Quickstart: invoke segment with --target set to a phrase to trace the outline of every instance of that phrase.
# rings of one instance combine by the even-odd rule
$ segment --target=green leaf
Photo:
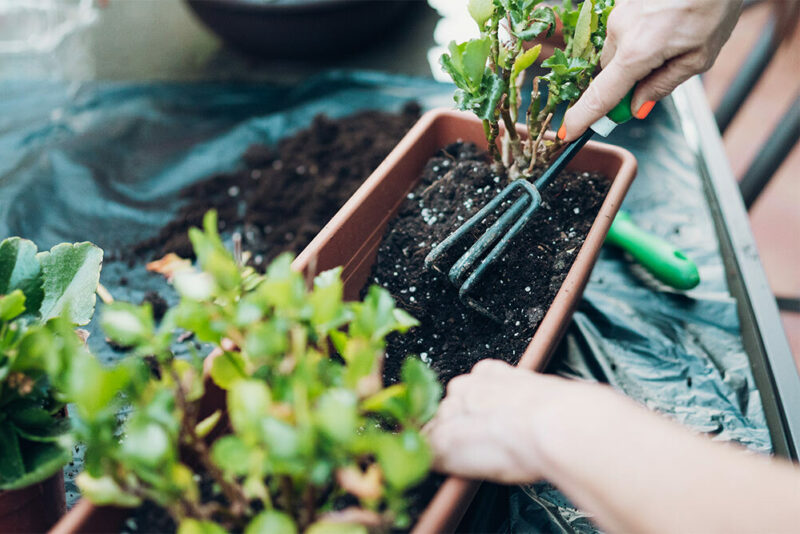
[[[486,64],[491,48],[491,42],[489,38],[483,38],[479,39],[473,39],[466,42],[464,47],[462,61],[464,68],[464,73],[474,88],[480,87],[486,68]]]
[[[290,460],[298,456],[301,451],[301,443],[300,436],[295,428],[288,424],[273,417],[267,417],[262,422],[262,430],[267,449],[270,456],[280,460]]]
[[[21,289],[17,289],[6,295],[0,295],[0,321],[9,321],[21,315],[25,310],[25,296]]]
[[[585,0],[582,5],[578,19],[576,23],[572,46],[572,57],[582,57],[584,52],[589,44],[591,33],[592,7],[592,0]]]
[[[567,102],[575,100],[580,97],[580,90],[575,83],[571,82],[566,82],[560,87],[559,92],[559,97],[561,101],[567,101]]]
[[[474,39],[458,44],[453,40],[449,45],[450,56],[444,54],[440,60],[443,67],[451,76],[456,85],[473,96],[477,96],[486,70],[486,64],[491,48],[491,41],[487,36],[479,39]]]
[[[182,271],[174,274],[173,283],[176,290],[182,297],[196,301],[204,301],[210,299],[216,290],[215,280],[209,273],[192,271]]]
[[[4,407],[4,410],[8,413],[8,417],[14,424],[20,434],[27,439],[35,441],[55,441],[61,435],[68,431],[70,427],[70,421],[48,410],[36,405],[38,403],[27,403],[18,401]]]
[[[444,71],[449,74],[456,86],[462,90],[471,91],[470,85],[467,81],[464,74],[462,72],[460,65],[456,65],[451,55],[443,54],[440,58],[440,63]],[[451,43],[452,46],[455,43]]]
[[[10,490],[24,488],[42,481],[50,477],[61,469],[72,459],[69,443],[65,446],[60,443],[49,443],[27,442],[23,452],[26,468],[26,472],[11,483],[0,483],[0,490]]]
[[[155,469],[174,457],[178,451],[174,450],[168,432],[159,424],[136,418],[126,427],[126,432],[122,444],[122,453],[128,461],[137,466]]]
[[[302,275],[291,268],[293,256],[287,252],[277,257],[268,267],[265,278],[257,289],[258,296],[269,306],[276,308],[283,315],[293,316],[304,305],[306,292],[305,283]]]
[[[388,291],[378,286],[372,285],[369,289],[367,295],[362,303],[353,303],[353,308],[355,315],[350,327],[350,335],[355,336],[362,336],[376,341],[381,340],[392,331],[406,332],[411,326],[415,326],[419,323],[407,313],[396,309],[394,300]]]
[[[217,286],[227,291],[236,289],[241,282],[241,272],[232,255],[224,246],[218,232],[217,214],[215,210],[210,210],[205,215],[203,221],[203,230],[194,227],[189,230],[189,236],[199,263],[205,273],[213,278]]]
[[[261,433],[262,423],[267,414],[271,401],[269,388],[263,381],[252,379],[243,379],[233,383],[227,393],[227,404],[231,422],[236,432],[249,442],[256,441]]]
[[[376,361],[382,354],[378,347],[375,346],[375,343],[363,338],[356,338],[347,340],[345,350],[341,353],[347,364],[345,370],[345,384],[351,388],[356,389],[361,379],[377,371]]]
[[[486,23],[491,17],[494,11],[494,4],[493,0],[468,0],[468,11],[470,15],[477,24],[482,31]]]
[[[181,521],[176,534],[227,534],[225,529],[213,522],[209,521],[204,521],[187,518],[182,520]]]
[[[122,346],[129,347],[147,342],[154,333],[155,325],[151,307],[149,303],[139,306],[124,302],[114,302],[103,309],[101,320],[101,325],[105,333],[116,343]]]
[[[0,243],[0,294],[8,294],[19,288],[25,295],[27,312],[32,315],[38,315],[43,298],[43,294],[40,263],[36,256],[37,248],[33,242],[17,237],[3,239]]]
[[[527,50],[518,56],[514,63],[512,77],[517,77],[522,72],[533,64],[540,54],[542,48],[541,44],[537,44],[537,45]]]
[[[529,41],[543,34],[547,36],[551,36],[555,30],[556,23],[554,11],[549,7],[540,7],[535,10],[530,18],[531,22],[525,29],[516,33],[517,37],[524,41]]]
[[[14,427],[8,421],[2,421],[0,425],[0,489],[5,489],[13,485],[25,472],[25,468],[17,434]]]
[[[362,406],[363,410],[389,416],[398,421],[402,421],[406,419],[407,405],[407,385],[402,383],[398,383],[381,390],[373,395],[362,401]]]
[[[212,445],[211,454],[213,462],[227,473],[237,476],[247,475],[250,471],[250,456],[251,450],[239,436],[235,435],[226,435],[216,440]]]
[[[100,363],[85,350],[73,349],[74,354],[70,363],[58,385],[59,389],[75,404],[81,417],[91,417],[95,414],[101,412],[110,404],[112,399],[127,386],[131,377],[129,368],[122,366],[118,366],[111,369],[104,369]]]
[[[403,491],[420,482],[427,474],[432,461],[432,454],[423,437],[415,430],[408,429],[397,435],[386,434],[379,436],[376,453],[379,464],[389,485],[398,490]]]
[[[244,358],[241,353],[227,351],[214,358],[211,364],[210,375],[215,384],[221,388],[227,390],[236,382],[241,379],[247,378],[248,376],[245,370],[246,366]]]
[[[93,477],[89,473],[84,471],[76,477],[76,483],[80,489],[83,496],[87,497],[92,503],[99,505],[113,505],[123,507],[137,507],[141,505],[141,499],[133,495],[126,493],[122,489],[110,476],[106,475],[98,477]]]
[[[282,512],[274,510],[268,510],[260,513],[252,519],[245,529],[243,534],[297,534],[297,528],[290,516]]]
[[[483,120],[494,120],[496,109],[502,97],[506,90],[506,85],[502,78],[491,71],[487,71],[483,79],[483,84],[481,92],[486,97],[473,110],[478,117]]]
[[[95,292],[98,286],[103,254],[101,249],[89,242],[75,244],[63,243],[55,246],[48,252],[41,252],[36,255],[41,267],[42,286],[44,295],[39,311],[43,322],[66,311],[74,324],[83,325],[88,323],[93,315],[96,299]]]
[[[368,529],[363,525],[352,523],[345,523],[326,521],[322,520],[312,524],[306,529],[305,534],[368,534]]]
[[[195,425],[195,432],[198,438],[203,438],[209,434],[216,426],[220,419],[222,414],[221,410],[216,410],[210,415],[206,417]]]
[[[311,307],[311,322],[317,331],[323,334],[339,327],[349,320],[350,316],[342,301],[343,297],[343,283],[341,279],[341,266],[322,273],[315,278],[313,291],[309,296],[309,303]]]
[[[275,319],[272,319],[263,321],[249,329],[245,338],[244,350],[251,359],[257,361],[271,361],[273,357],[283,355],[288,351],[289,345],[287,326],[287,322]]]
[[[323,393],[317,400],[315,416],[318,424],[324,434],[339,443],[346,444],[354,439],[359,423],[357,409],[357,399],[354,393],[346,389],[334,388]]]
[[[424,362],[415,358],[408,358],[403,364],[401,372],[402,379],[407,387],[407,395],[409,411],[412,418],[421,423],[427,422],[435,413],[442,394],[442,387],[435,374]]]

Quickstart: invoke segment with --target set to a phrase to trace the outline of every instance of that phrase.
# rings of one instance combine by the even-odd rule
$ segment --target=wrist
[[[527,419],[529,441],[534,449],[541,477],[555,483],[569,466],[582,459],[576,456],[584,456],[587,449],[586,441],[604,432],[610,416],[615,411],[614,406],[617,396],[608,386],[553,377],[547,377],[551,382],[530,413]]]

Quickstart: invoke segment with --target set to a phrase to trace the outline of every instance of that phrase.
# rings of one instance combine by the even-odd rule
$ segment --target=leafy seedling
[[[68,421],[65,417],[62,385],[83,380],[84,357],[88,357],[82,341],[74,331],[74,326],[88,323],[93,314],[103,252],[91,243],[61,244],[48,251],[38,252],[35,243],[13,236],[0,242],[0,490],[20,489],[42,481],[58,471],[72,458]]]
[[[173,274],[173,282],[182,297],[157,326],[149,307],[119,303],[107,307],[101,321],[110,339],[132,347],[133,357],[94,380],[99,391],[122,393],[101,404],[86,398],[74,400],[81,415],[75,438],[86,441],[86,471],[77,478],[83,493],[95,502],[135,507],[148,499],[167,510],[179,526],[179,533],[236,531],[334,533],[405,527],[409,525],[406,492],[427,476],[433,456],[420,430],[436,410],[443,389],[432,371],[416,357],[405,361],[400,382],[384,388],[381,372],[387,335],[406,332],[418,322],[397,307],[388,292],[374,285],[360,302],[344,302],[341,268],[323,272],[307,287],[303,275],[291,269],[292,256],[285,254],[272,261],[263,275],[240,263],[226,250],[217,232],[216,214],[208,213],[203,228],[190,230],[199,268],[183,268]],[[227,410],[200,411],[206,385],[201,358],[177,359],[169,347],[181,331],[192,331],[198,339],[218,346],[209,368],[210,380],[225,392]],[[124,423],[113,416],[125,404],[132,408]],[[210,481],[214,496],[202,496],[199,480]],[[154,364],[154,372],[141,365],[144,355]]]

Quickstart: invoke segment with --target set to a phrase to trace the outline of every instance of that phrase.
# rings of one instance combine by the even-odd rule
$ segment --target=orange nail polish
[[[557,135],[559,139],[564,140],[566,135],[566,128],[564,124],[562,124],[559,129],[557,133]]]
[[[644,103],[634,115],[638,119],[642,119],[646,118],[653,108],[656,102],[654,101],[648,101]]]

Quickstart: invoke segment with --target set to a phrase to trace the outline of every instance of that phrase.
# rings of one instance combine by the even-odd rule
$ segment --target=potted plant
[[[133,354],[113,369],[94,368],[91,379],[100,401],[66,388],[76,408],[75,438],[86,443],[85,470],[76,480],[85,497],[96,504],[135,507],[150,501],[153,516],[170,515],[180,533],[241,531],[287,533],[302,531],[318,534],[388,529],[409,526],[405,492],[427,475],[432,457],[420,429],[436,410],[442,389],[434,374],[417,358],[405,360],[401,382],[384,388],[381,370],[386,335],[408,331],[417,321],[396,306],[386,291],[374,285],[362,301],[344,302],[339,268],[319,274],[309,289],[302,274],[291,268],[292,257],[286,253],[272,262],[263,276],[246,266],[246,256],[227,252],[217,232],[216,213],[208,212],[204,232],[193,228],[191,237],[202,272],[187,266],[174,274],[174,283],[182,298],[156,326],[151,307],[116,303],[105,308],[101,323],[112,340]],[[115,530],[124,516],[99,507],[80,502],[53,531]],[[179,329],[189,330],[200,340],[220,347],[206,364],[209,380],[204,377],[202,358],[178,360],[169,348]],[[202,401],[212,383],[225,392],[224,404],[203,406]],[[132,407],[124,423],[115,416],[125,403]],[[163,530],[163,523],[138,524],[141,529]]]
[[[64,345],[83,344],[72,327],[88,323],[93,313],[103,251],[89,243],[62,244],[44,252],[37,252],[37,247],[30,241],[14,237],[0,241],[0,532],[43,531],[50,527],[66,510],[62,467],[72,459],[65,406],[58,385],[72,377],[73,364],[62,349]],[[52,337],[53,322],[66,326],[63,337]]]
[[[400,340],[390,339],[386,367],[391,379],[394,355],[415,346],[442,380],[469,369],[479,358],[499,357],[530,369],[541,369],[565,332],[611,223],[636,173],[636,161],[627,150],[589,141],[555,183],[540,193],[545,203],[538,221],[532,221],[481,290],[496,297],[491,303],[505,313],[503,325],[495,325],[460,305],[457,289],[450,286],[445,276],[423,266],[429,251],[512,180],[537,177],[561,147],[561,142],[548,130],[557,108],[571,105],[588,85],[600,58],[607,18],[614,2],[589,0],[573,8],[568,4],[559,10],[566,46],[541,63],[546,73],[531,81],[531,106],[519,113],[522,74],[537,58],[540,47],[525,48],[526,41],[548,35],[557,22],[552,9],[533,0],[469,1],[470,12],[481,30],[480,38],[452,46],[441,62],[456,82],[456,106],[475,115],[446,110],[429,111],[295,261],[295,267],[309,274],[341,265],[345,298],[358,298],[367,282],[385,285],[400,304],[421,320],[421,326]],[[478,484],[450,478],[441,487],[415,526],[417,532],[441,532],[455,529]],[[500,26],[506,24],[510,39],[501,43]],[[488,155],[479,153],[471,144],[488,147]]]

